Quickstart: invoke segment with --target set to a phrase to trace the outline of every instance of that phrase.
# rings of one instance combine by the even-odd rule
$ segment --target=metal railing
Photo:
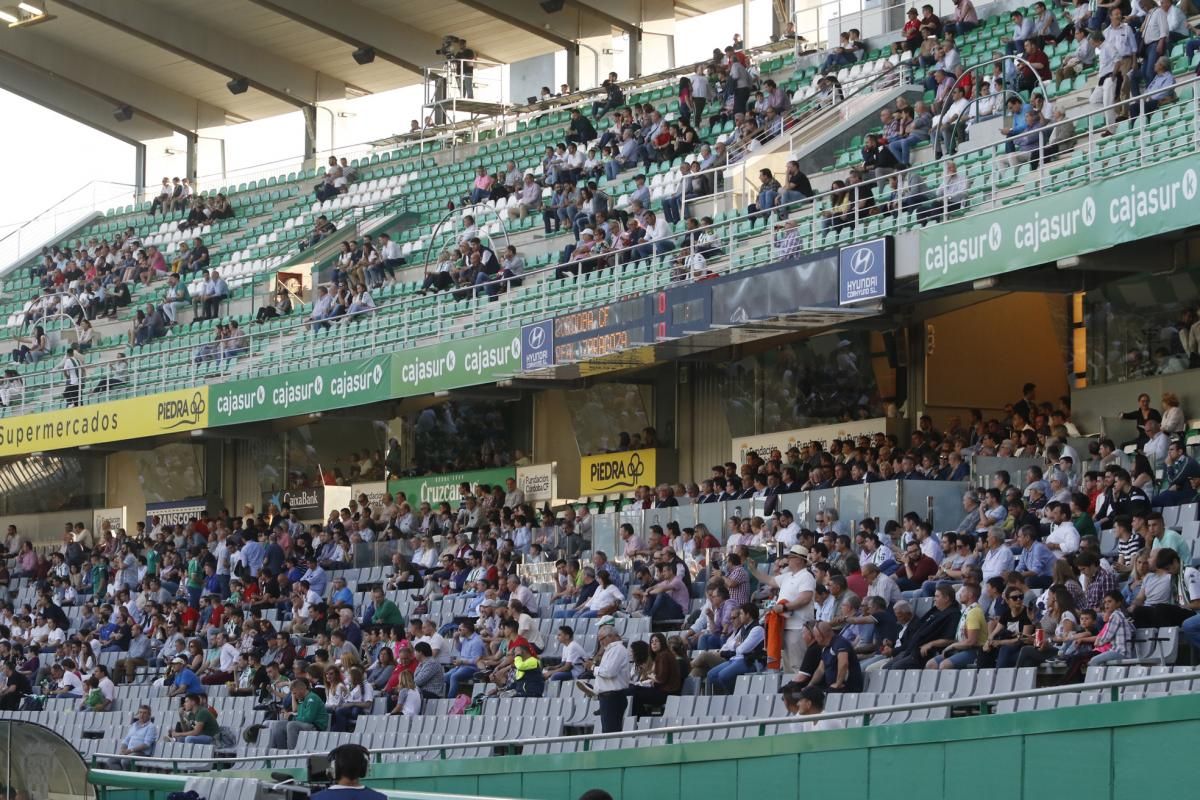
[[[808,123],[818,121],[827,116],[836,115],[839,108],[849,101],[898,86],[904,85],[906,76],[911,76],[912,66],[908,63],[901,63],[889,68],[885,67],[863,80],[855,82],[848,93],[841,87],[841,96],[834,95],[829,101],[815,94],[803,98],[798,104],[794,103],[788,114],[781,119],[782,136],[787,137],[789,142],[794,141],[797,135],[808,130]],[[753,140],[737,145],[729,151],[730,163],[744,161],[752,152]]]
[[[543,737],[520,740],[519,744],[524,749],[545,745],[583,742],[585,753],[593,742],[618,739],[666,738],[668,744],[673,744],[676,737],[687,734],[733,728],[757,728],[756,737],[775,735],[777,726],[861,718],[864,726],[869,726],[872,718],[882,715],[973,705],[987,713],[992,704],[1008,701],[1111,689],[1114,702],[1119,702],[1117,689],[1200,680],[1200,670],[995,693],[975,696],[955,697],[871,707],[823,712],[815,715],[768,717],[666,726],[651,729]],[[457,743],[437,743],[372,749],[371,755],[378,764],[383,755],[436,752],[442,760],[449,752],[482,748],[508,748],[515,745],[511,738]],[[120,759],[148,765],[212,764],[215,758],[166,758],[98,753],[92,756],[93,767],[101,760]],[[217,756],[221,765],[303,760],[313,756],[325,756],[324,752],[280,755]]]
[[[314,322],[307,317],[268,330],[252,331],[246,325],[245,349],[230,357],[219,352],[212,355],[192,345],[161,348],[124,359],[129,379],[110,399],[155,393],[208,382],[237,379],[232,368],[238,363],[280,352],[274,345],[289,335],[319,326],[330,326],[343,357],[363,356],[416,344],[419,319],[409,296],[377,305],[369,311]],[[519,288],[511,286],[517,279],[498,278],[456,291],[479,299],[493,289],[513,293],[518,300],[547,299],[555,272],[565,265],[579,273],[561,280],[555,290],[573,290],[570,304],[563,313],[588,307],[596,301],[584,289],[591,286],[577,260],[566,265],[555,264],[522,273],[518,279],[528,284],[534,279],[544,279]],[[61,392],[62,378],[54,370],[27,376],[23,405],[5,411],[27,413],[62,407],[56,392]],[[435,316],[441,322],[438,334],[464,334],[479,326],[484,306],[475,302],[465,313],[456,315],[455,289],[436,294]],[[639,255],[640,246],[610,250],[588,259],[622,260],[614,281],[606,287],[614,297],[634,293],[639,276],[619,268],[647,260],[659,263],[666,254]],[[302,345],[289,347],[287,363],[279,362],[272,371],[285,372],[315,366],[320,359],[315,335]],[[724,227],[732,229],[739,220],[730,220],[671,236],[673,259],[679,255],[678,239]],[[511,325],[535,321],[545,312],[537,311],[524,315],[515,314],[513,301],[501,304],[506,313],[503,321]],[[740,255],[769,243],[770,231],[765,230],[737,241]],[[769,250],[762,256],[737,261],[737,269],[774,262],[780,257]],[[715,275],[735,268],[733,253],[727,253],[728,261],[714,263],[708,274]],[[187,366],[158,364],[169,355],[187,355]],[[343,322],[366,318],[370,327],[365,332]],[[214,375],[201,365],[216,361],[222,374]],[[384,328],[395,328],[397,336],[386,335]],[[100,377],[109,377],[102,368]]]

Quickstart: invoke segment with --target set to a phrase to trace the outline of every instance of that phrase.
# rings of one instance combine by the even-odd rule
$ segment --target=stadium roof
[[[273,116],[321,102],[389,90],[421,82],[421,68],[439,64],[443,35],[463,36],[480,56],[508,63],[569,47],[579,38],[638,29],[645,19],[686,17],[738,4],[733,0],[565,0],[563,10],[549,13],[535,0],[210,0],[45,0],[45,20],[14,29],[0,24],[0,87],[131,142]],[[360,66],[351,55],[359,47],[374,48],[374,62]],[[234,95],[225,85],[234,78],[245,78],[250,90]],[[112,112],[127,105],[133,118],[118,122]]]

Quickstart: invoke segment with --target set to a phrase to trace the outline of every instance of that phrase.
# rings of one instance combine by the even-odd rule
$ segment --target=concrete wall
[[[558,462],[558,496],[565,498],[578,497],[580,482],[580,457],[564,390],[554,389],[536,393],[534,398],[533,411],[533,463]]]
[[[1074,390],[1071,394],[1073,420],[1083,433],[1099,433],[1101,417],[1112,417],[1134,409],[1137,405],[1137,396],[1144,392],[1150,394],[1152,406],[1161,409],[1161,397],[1164,390],[1178,394],[1185,417],[1192,418],[1200,413],[1200,370],[1190,370],[1176,374],[1153,377]]]
[[[648,800],[798,798],[805,800],[833,797],[843,800],[955,800],[966,797],[1023,800],[1124,800],[1134,794],[1145,797],[1188,797],[1194,792],[1190,771],[1169,765],[1189,763],[1193,738],[1200,733],[1200,693],[1158,699],[1095,703],[1050,711],[983,715],[929,722],[863,727],[821,733],[753,735],[749,738],[556,755],[373,764],[368,784],[375,788],[529,798],[539,800],[571,800],[596,787],[624,800]],[[1065,769],[1065,753],[1086,753],[1096,768]]]
[[[966,408],[1000,409],[1020,398],[1022,385],[1031,381],[1038,385],[1037,398],[1054,402],[1068,392],[1066,358],[1070,321],[1068,296],[1036,293],[1013,293],[925,320],[926,326],[932,326],[932,352],[925,351],[924,409],[941,425],[950,414]]]

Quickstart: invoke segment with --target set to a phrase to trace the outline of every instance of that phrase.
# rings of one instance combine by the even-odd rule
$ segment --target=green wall
[[[532,800],[574,800],[588,788],[603,788],[620,800],[678,800],[709,797],[731,800],[795,797],[846,800],[948,800],[1000,798],[1007,800],[1128,800],[1133,797],[1187,798],[1194,789],[1191,769],[1185,769],[1200,738],[1200,698],[1199,694],[1034,712],[969,717],[921,723],[588,753],[386,764],[373,766],[371,784],[379,788],[528,798]]]
[[[779,800],[790,797],[848,800],[990,800],[1129,800],[1136,797],[1186,798],[1194,794],[1191,758],[1200,736],[1200,693],[1046,711],[968,717],[939,721],[804,734],[774,735],[736,740],[557,755],[374,764],[368,784],[381,789],[550,800],[574,800],[588,788],[604,788],[619,800],[678,800],[712,797],[721,800]],[[94,773],[92,782],[129,787],[109,793],[104,800],[161,800],[166,784],[155,791],[155,783],[174,784],[178,777]]]

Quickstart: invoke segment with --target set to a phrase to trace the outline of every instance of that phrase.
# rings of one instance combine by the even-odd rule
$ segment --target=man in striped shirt
[[[1076,565],[1086,580],[1085,599],[1087,608],[1098,609],[1102,607],[1104,596],[1118,588],[1115,574],[1102,568],[1098,558],[1092,552],[1080,552],[1076,558]]]

